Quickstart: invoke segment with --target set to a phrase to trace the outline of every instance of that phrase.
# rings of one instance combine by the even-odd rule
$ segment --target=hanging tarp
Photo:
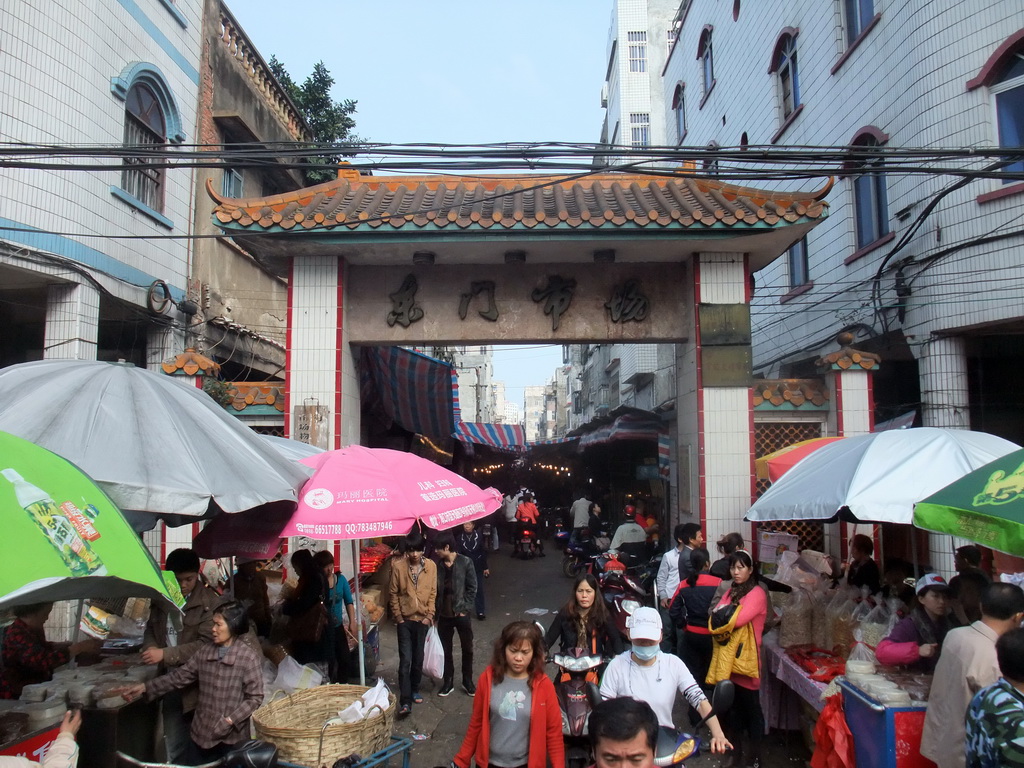
[[[513,449],[526,450],[525,430],[522,425],[514,424],[502,424],[475,422],[458,422],[454,435],[459,441],[485,445],[500,449]]]
[[[411,432],[437,439],[450,438],[454,430],[455,418],[453,399],[453,368],[449,364],[423,354],[399,347],[367,347],[362,350],[360,370],[363,401],[376,404],[388,420]]]
[[[657,441],[660,435],[665,432],[666,427],[656,415],[644,412],[632,412],[619,415],[611,422],[581,436],[580,441],[580,449],[584,449],[593,445],[598,445],[623,440],[642,440]]]

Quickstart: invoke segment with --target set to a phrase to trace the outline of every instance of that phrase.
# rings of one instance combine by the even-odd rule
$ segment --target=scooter
[[[531,559],[538,555],[540,545],[537,536],[536,526],[529,524],[521,524],[521,526],[515,535],[515,542],[513,556],[517,556],[525,559]]]
[[[567,539],[563,557],[562,568],[564,575],[570,578],[574,578],[582,573],[597,573],[602,569],[597,563],[599,559],[603,557],[603,552],[596,546],[594,538],[585,530],[577,539],[570,534]]]
[[[198,768],[278,768],[278,747],[272,743],[252,740],[241,743],[218,760],[204,764]],[[181,768],[175,764],[144,762],[118,751],[117,756],[119,764],[131,766],[135,768]]]
[[[629,570],[607,568],[599,575],[599,583],[608,611],[623,638],[628,639],[627,620],[632,613],[639,608],[650,603],[651,594],[640,585]]]
[[[561,711],[563,735],[565,743],[565,763],[568,768],[582,768],[593,764],[593,756],[587,729],[588,720],[591,710],[601,699],[598,684],[598,669],[607,661],[599,655],[588,654],[584,648],[574,648],[567,653],[556,654],[552,660],[559,670],[555,683],[556,693]]]
[[[670,766],[681,766],[687,760],[699,754],[700,737],[661,725],[656,745],[654,765],[663,768]],[[731,708],[734,696],[734,684],[726,679],[716,684],[711,698],[712,709],[693,729],[694,733],[711,717],[723,714]]]

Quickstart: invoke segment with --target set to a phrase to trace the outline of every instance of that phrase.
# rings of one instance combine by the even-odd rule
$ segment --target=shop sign
[[[745,387],[750,386],[752,377],[752,354],[750,346],[721,346],[719,347],[702,347],[701,352],[701,363],[702,385],[706,387]]]

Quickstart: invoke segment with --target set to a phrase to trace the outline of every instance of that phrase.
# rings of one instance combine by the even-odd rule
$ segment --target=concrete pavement
[[[535,620],[547,627],[558,608],[568,600],[572,582],[561,573],[561,554],[545,541],[548,557],[525,561],[510,558],[511,547],[503,544],[500,552],[492,553],[489,559],[491,575],[486,581],[487,618],[483,621],[474,620],[474,670],[477,677],[490,661],[495,639],[506,624],[516,620]],[[473,700],[459,686],[447,697],[439,697],[440,682],[426,678],[421,688],[425,703],[414,706],[411,715],[395,720],[395,734],[407,737],[426,735],[427,739],[416,741],[412,750],[411,766],[419,768],[448,765],[461,744],[469,721]],[[767,737],[765,768],[804,768],[809,758],[798,733],[778,735],[774,733]],[[394,625],[386,621],[381,625],[380,662],[378,669],[391,689],[397,693],[397,640]],[[687,763],[690,768],[716,768],[722,763],[718,756],[703,755]],[[458,635],[455,639],[455,663],[458,670],[460,661]],[[537,608],[548,610],[545,615],[532,615],[525,612]],[[681,708],[677,722],[686,722]]]

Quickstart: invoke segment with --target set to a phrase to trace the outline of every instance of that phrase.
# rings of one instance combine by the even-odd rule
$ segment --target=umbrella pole
[[[913,567],[913,573],[915,580],[917,579],[919,574],[918,565],[917,537],[916,533],[917,529],[913,527],[911,529],[911,544]]]
[[[84,613],[84,599],[80,599],[78,602],[78,608],[76,614],[76,620],[74,625],[70,634],[71,642],[74,643],[77,639],[80,629]],[[75,657],[70,657],[70,666],[75,669],[78,665]]]
[[[365,655],[363,621],[363,612],[361,600],[361,584],[358,547],[359,543],[359,539],[352,539],[353,551],[353,559],[355,575],[355,597],[357,621],[357,637],[359,665],[360,686],[366,686],[365,667]]]

